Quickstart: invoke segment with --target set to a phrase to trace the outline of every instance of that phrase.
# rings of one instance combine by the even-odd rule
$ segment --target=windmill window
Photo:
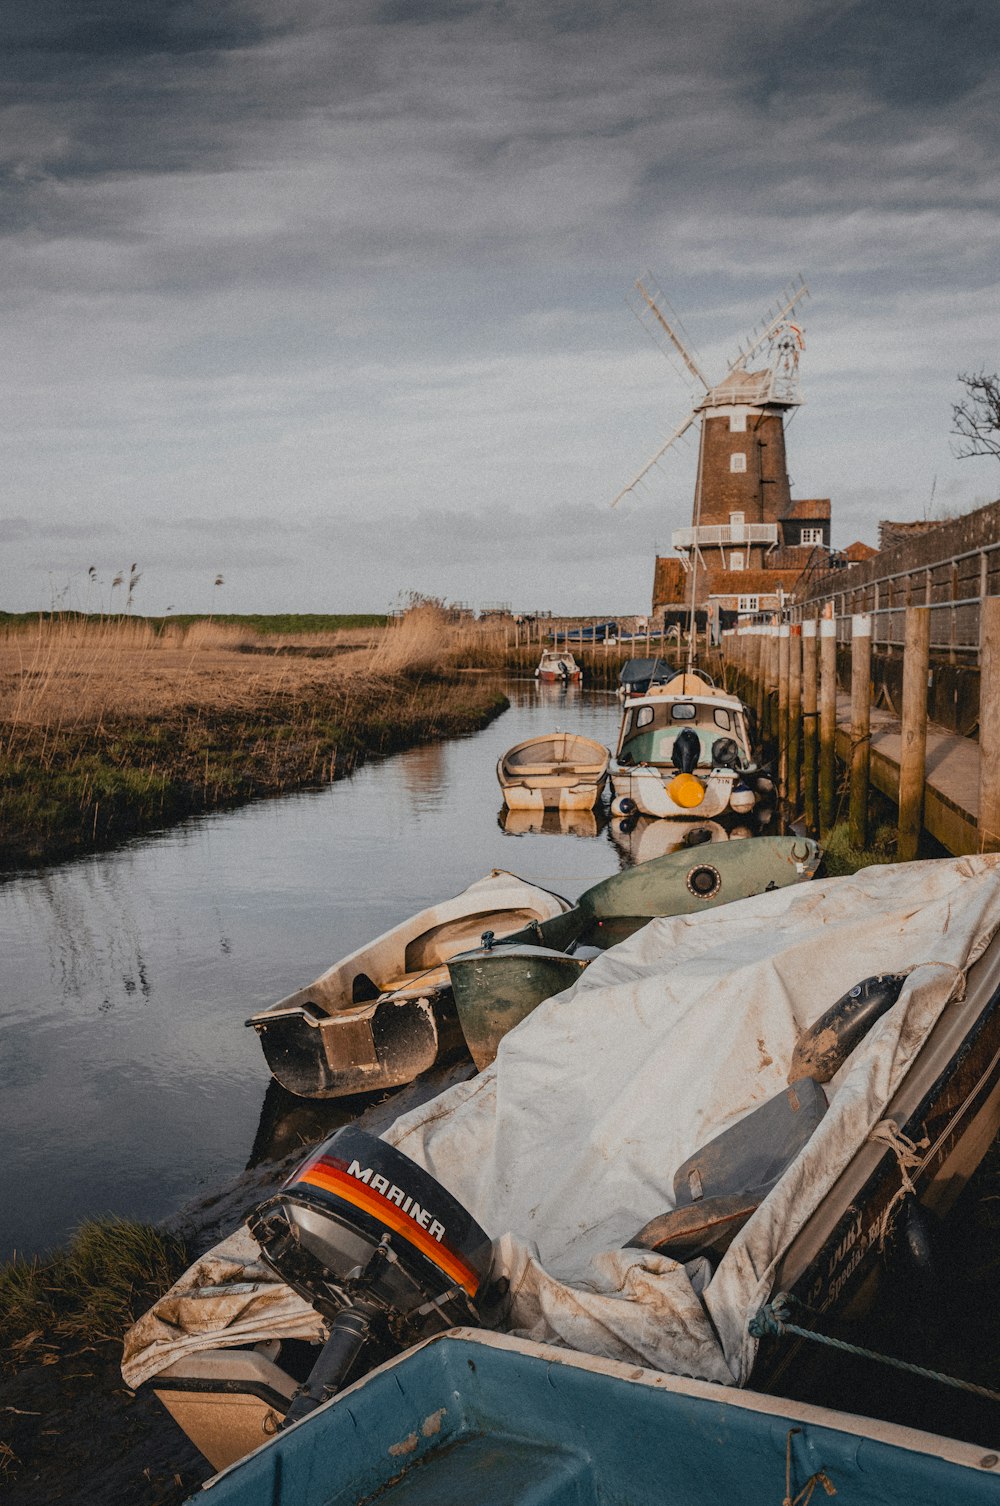
[[[729,559],[729,569],[735,571],[742,571],[744,568],[744,552],[731,552]]]
[[[803,545],[821,545],[823,542],[823,529],[815,527],[802,527],[800,538]]]
[[[730,413],[730,432],[746,432],[746,415],[745,411]]]
[[[747,466],[747,458],[745,453],[737,452],[730,455],[730,469],[732,473],[742,473],[746,472]]]

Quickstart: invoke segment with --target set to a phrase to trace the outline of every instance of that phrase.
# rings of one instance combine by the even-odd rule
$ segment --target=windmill
[[[747,433],[747,422],[760,438],[761,419],[772,418],[782,433],[781,466],[784,471],[783,414],[802,402],[798,382],[798,358],[804,346],[802,327],[793,318],[798,305],[809,295],[802,277],[783,292],[778,301],[740,346],[723,379],[713,387],[682,336],[680,322],[671,309],[672,322],[662,310],[669,305],[647,277],[637,280],[634,289],[636,314],[672,359],[678,355],[699,389],[692,407],[644,467],[613,500],[614,507],[637,486],[699,418],[703,419],[699,465],[699,493],[707,479],[706,465],[712,458],[706,452],[707,420],[729,418],[729,431],[734,435]],[[729,474],[755,476],[745,439],[727,448],[726,458],[745,456],[745,469],[731,469]],[[751,371],[748,364],[766,348],[768,361],[762,370]],[[764,477],[764,486],[780,478]],[[696,495],[695,510],[704,512]],[[720,510],[710,504],[708,510],[713,513]],[[751,504],[749,516],[759,510]],[[748,495],[750,488],[745,484],[741,490]],[[787,498],[787,472],[783,487]]]
[[[669,320],[663,309],[671,307],[648,279],[635,282],[633,309],[675,365],[677,356],[697,385],[692,407],[643,468],[612,502],[616,507],[700,418],[701,424],[697,474],[691,528],[675,530],[671,539],[690,575],[688,621],[693,627],[699,590],[699,566],[705,575],[705,549],[719,549],[718,564],[725,570],[740,571],[764,564],[765,553],[778,546],[780,523],[791,505],[784,441],[784,415],[802,402],[798,381],[798,362],[804,343],[801,325],[793,317],[809,292],[801,277],[787,288],[741,345],[721,381],[712,385],[697,360],[673,309]],[[751,361],[766,351],[761,369],[751,370]],[[693,657],[696,634],[689,632],[689,666]]]

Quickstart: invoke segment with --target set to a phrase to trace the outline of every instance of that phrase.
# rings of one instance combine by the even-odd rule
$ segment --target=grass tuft
[[[896,829],[890,825],[881,825],[875,831],[866,848],[858,848],[851,843],[848,823],[842,822],[835,825],[823,841],[825,872],[832,877],[851,874],[866,866],[896,862]]]
[[[164,1234],[152,1226],[119,1218],[85,1220],[66,1247],[46,1257],[25,1261],[16,1258],[0,1268],[0,1357],[11,1370],[67,1347],[74,1353],[105,1343],[117,1343],[140,1314],[175,1281],[189,1263],[184,1241]]]

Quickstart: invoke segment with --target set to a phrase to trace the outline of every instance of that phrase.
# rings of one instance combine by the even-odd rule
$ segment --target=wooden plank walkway
[[[981,848],[979,826],[979,743],[952,732],[932,722],[927,722],[926,789],[924,807],[924,825],[927,831],[950,852],[961,855],[979,852]],[[899,769],[901,750],[901,728],[899,718],[874,706],[871,711],[871,783],[898,805]],[[844,763],[850,764],[850,695],[837,693],[837,755]]]

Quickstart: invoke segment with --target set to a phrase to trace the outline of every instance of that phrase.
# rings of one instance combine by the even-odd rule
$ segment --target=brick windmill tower
[[[805,340],[795,312],[809,292],[800,278],[743,343],[722,379],[712,385],[679,333],[679,321],[665,317],[663,297],[640,280],[635,286],[640,317],[670,355],[677,353],[700,390],[691,409],[652,458],[614,500],[614,506],[633,489],[692,426],[700,420],[699,454],[691,526],[673,531],[672,542],[681,560],[657,561],[685,571],[684,599],[704,607],[720,575],[746,575],[732,590],[713,593],[727,611],[738,612],[740,599],[760,601],[763,591],[738,588],[760,583],[761,574],[788,573],[793,583],[807,560],[800,547],[829,546],[829,502],[792,503],[787,469],[784,426],[787,414],[802,403],[797,371]],[[654,609],[670,604],[662,594]],[[750,367],[760,357],[759,368]]]

